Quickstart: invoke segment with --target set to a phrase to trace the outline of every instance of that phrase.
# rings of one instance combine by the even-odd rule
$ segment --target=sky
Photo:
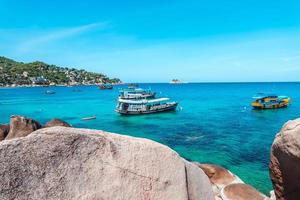
[[[59,66],[81,68],[91,71],[104,73],[111,77],[117,77],[126,82],[167,82],[175,78],[188,82],[250,82],[273,81],[300,81],[300,1],[286,0],[203,0],[153,0],[149,1],[141,0],[114,0],[106,1],[98,0],[66,1],[56,0],[47,1],[35,0],[0,0],[0,55],[24,62],[42,61]]]

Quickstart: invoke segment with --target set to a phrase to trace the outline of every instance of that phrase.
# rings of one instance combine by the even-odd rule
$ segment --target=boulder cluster
[[[72,128],[70,124],[58,119],[54,119],[43,125],[32,119],[20,116],[12,116],[9,124],[0,125],[0,199],[6,200],[44,199],[51,200],[58,199],[69,200],[73,199],[84,200],[277,200],[300,200],[300,119],[287,122],[276,136],[271,149],[270,168],[270,176],[272,180],[274,189],[268,197],[246,184],[238,177],[225,168],[216,165],[192,162],[187,161],[170,148],[151,140],[126,136],[95,130]]]
[[[67,127],[71,127],[71,125],[64,121],[59,119],[53,119],[45,124],[45,126],[43,126],[38,122],[32,119],[21,116],[11,116],[10,120],[10,124],[6,124],[0,125],[0,141],[23,137],[24,137],[39,129],[48,127],[61,126]]]

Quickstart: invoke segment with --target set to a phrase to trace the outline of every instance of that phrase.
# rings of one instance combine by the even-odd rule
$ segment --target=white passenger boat
[[[161,112],[174,111],[176,108],[178,104],[177,102],[170,102],[170,98],[147,99],[135,100],[131,100],[119,98],[117,106],[115,111],[123,115],[131,115],[148,114]]]
[[[121,90],[120,89],[120,93],[119,98],[122,99],[148,99],[155,98],[156,93],[151,91],[152,90],[145,90],[141,88],[130,88]]]

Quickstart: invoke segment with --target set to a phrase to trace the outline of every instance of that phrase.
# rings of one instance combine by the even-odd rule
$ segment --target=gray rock
[[[165,146],[149,140],[118,135],[101,131],[60,127],[53,127],[38,130],[25,137],[13,140],[5,140],[0,143],[0,199],[14,199],[18,200],[33,199],[56,200],[60,199],[67,200],[71,199],[82,200],[214,200],[211,186],[207,177],[201,169],[181,158],[176,152]]]
[[[15,138],[24,137],[28,135],[34,131],[42,127],[41,126],[37,121],[36,121],[32,119],[21,116],[12,116],[10,120],[10,129],[8,134],[5,139],[11,139]]]

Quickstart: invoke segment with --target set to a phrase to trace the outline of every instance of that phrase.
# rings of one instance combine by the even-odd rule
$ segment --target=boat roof
[[[257,99],[272,98],[280,98],[281,99],[288,98],[288,96],[280,95],[282,96],[274,95],[270,94],[272,95],[261,95],[255,96],[252,98]]]
[[[138,104],[149,103],[154,103],[163,101],[167,101],[171,99],[168,98],[156,98],[158,99],[153,99],[149,100],[145,99],[141,100],[135,100],[119,99],[118,101],[121,103]]]
[[[131,91],[129,92],[134,91],[145,91],[145,89],[141,88],[125,88],[120,90],[121,91]]]

